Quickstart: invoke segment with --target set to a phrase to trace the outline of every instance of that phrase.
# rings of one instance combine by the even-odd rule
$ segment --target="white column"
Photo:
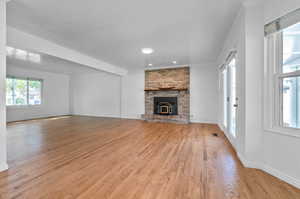
[[[6,0],[0,0],[0,171],[3,171],[8,169],[7,160],[6,131],[6,109],[5,94],[5,90],[6,68]]]

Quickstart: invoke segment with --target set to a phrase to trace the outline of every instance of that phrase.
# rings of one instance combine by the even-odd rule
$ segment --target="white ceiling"
[[[27,32],[55,42],[59,44],[76,50],[91,56],[121,67],[142,67],[147,63],[151,63],[155,66],[170,65],[172,61],[176,60],[178,64],[185,64],[215,61],[220,51],[228,31],[241,4],[241,0],[143,0],[75,0],[15,0],[8,3],[7,20],[9,25]],[[142,55],[140,50],[144,47],[151,47],[156,51],[150,56]]]

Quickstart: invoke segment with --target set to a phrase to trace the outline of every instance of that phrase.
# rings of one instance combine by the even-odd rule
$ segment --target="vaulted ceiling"
[[[7,19],[8,25],[76,50],[93,57],[121,67],[142,67],[151,62],[154,66],[171,65],[174,60],[178,64],[185,64],[215,61],[222,47],[225,38],[241,5],[241,0],[131,0],[127,1],[121,0],[86,0],[82,1],[68,0],[16,0],[8,2]],[[156,51],[151,55],[146,56],[141,53],[142,47],[151,47]]]

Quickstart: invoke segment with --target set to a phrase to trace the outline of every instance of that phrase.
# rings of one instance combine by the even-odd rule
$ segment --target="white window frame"
[[[265,53],[264,88],[264,126],[265,130],[272,132],[296,137],[300,137],[300,129],[296,128],[288,127],[283,126],[283,106],[282,95],[283,97],[282,88],[282,80],[283,78],[300,76],[300,71],[298,71],[287,73],[282,73],[282,58],[283,42],[282,31],[278,31],[265,37]]]
[[[34,107],[38,107],[43,105],[43,89],[44,83],[43,79],[34,78],[24,77],[20,77],[9,75],[7,76],[6,77],[6,78],[10,78],[22,80],[26,80],[27,82],[27,97],[26,95],[27,100],[27,104],[23,105],[18,105],[12,104],[14,105],[8,105],[6,104],[6,107],[9,108],[19,108]],[[40,93],[41,97],[41,103],[39,104],[29,104],[29,81],[40,81],[41,83],[41,89]],[[6,102],[6,100],[4,101]],[[5,96],[6,98],[6,95]]]

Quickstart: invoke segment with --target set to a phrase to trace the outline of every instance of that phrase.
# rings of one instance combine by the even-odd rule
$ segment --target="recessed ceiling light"
[[[155,51],[151,48],[143,48],[142,51],[143,54],[151,54]]]
[[[148,63],[148,66],[152,66],[154,65],[150,63],[149,65]]]
[[[172,61],[173,64],[177,64],[177,61]]]

